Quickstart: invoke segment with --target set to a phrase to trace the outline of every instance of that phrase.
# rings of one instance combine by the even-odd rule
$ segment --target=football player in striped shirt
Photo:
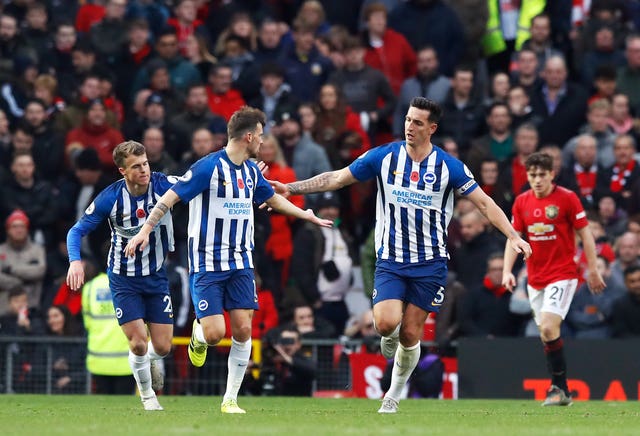
[[[216,345],[225,335],[224,309],[230,312],[232,343],[228,360],[228,375],[226,389],[221,407],[222,413],[246,413],[237,404],[237,396],[251,354],[251,317],[258,304],[253,269],[252,251],[253,247],[253,205],[265,203],[276,211],[329,228],[333,222],[316,217],[311,209],[302,210],[274,192],[256,164],[249,159],[255,156],[261,146],[265,121],[264,113],[256,108],[244,107],[233,114],[227,126],[229,141],[225,148],[200,159],[161,197],[137,235],[129,241],[126,249],[127,255],[136,255],[141,250],[146,250],[155,225],[162,222],[166,212],[179,200],[189,203],[188,248],[192,298],[196,312],[189,352],[190,361],[197,367],[204,365],[208,345]]]
[[[70,265],[67,276],[67,284],[74,290],[80,289],[84,282],[84,272],[81,260],[81,239],[107,218],[111,231],[111,241],[107,262],[107,271],[116,317],[129,341],[130,348],[129,361],[145,410],[162,410],[154,391],[163,387],[163,377],[160,360],[170,352],[173,333],[173,312],[168,283],[163,264],[168,252],[174,249],[173,227],[171,215],[167,215],[153,231],[147,247],[130,258],[125,255],[124,250],[127,243],[149,218],[149,214],[159,199],[172,185],[173,180],[161,173],[151,172],[144,146],[136,141],[127,141],[117,145],[113,152],[113,159],[123,178],[115,182],[102,191],[87,208],[81,218],[68,232],[67,242]],[[151,339],[148,344],[147,326]]]
[[[452,216],[455,193],[467,196],[479,209],[510,241],[514,250],[528,257],[531,252],[529,245],[515,231],[502,210],[480,189],[466,165],[431,143],[431,137],[436,130],[442,109],[434,102],[422,97],[416,97],[411,102],[404,123],[406,141],[393,142],[370,150],[343,169],[321,174],[307,180],[284,184],[277,182],[269,182],[283,195],[330,191],[373,178],[378,182],[375,237],[377,257],[373,296],[374,323],[381,336],[381,351],[386,358],[395,358],[391,386],[384,398],[378,413],[396,413],[401,392],[420,357],[420,340],[429,312],[438,312],[444,301],[447,271],[447,227]]]

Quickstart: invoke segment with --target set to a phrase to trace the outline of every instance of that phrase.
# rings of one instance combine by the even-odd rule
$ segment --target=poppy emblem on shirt
[[[242,179],[238,179],[237,181],[237,185],[239,189],[244,189],[245,186],[243,181]]]
[[[146,212],[142,208],[138,208],[136,211],[136,214],[137,218],[144,218],[146,216]]]
[[[558,216],[559,212],[559,207],[554,205],[550,205],[545,207],[545,216],[549,219],[554,219]]]
[[[410,179],[413,182],[417,182],[419,178],[419,175],[417,171],[413,171],[411,174]]]

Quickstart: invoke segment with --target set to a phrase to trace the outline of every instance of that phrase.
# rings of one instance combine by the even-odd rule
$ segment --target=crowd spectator
[[[165,143],[164,134],[161,129],[154,127],[149,127],[144,131],[141,142],[145,147],[146,153],[151,171],[160,172],[170,175],[175,175],[177,171],[177,162],[169,155],[165,149]]]
[[[511,74],[512,85],[521,87],[526,91],[527,95],[531,96],[536,88],[542,85],[543,82],[539,74],[542,66],[539,62],[535,52],[529,49],[522,49],[516,54],[514,71]]]
[[[626,294],[617,300],[613,305],[611,316],[612,324],[612,336],[616,338],[640,337],[640,266],[628,266],[624,272]]]
[[[484,159],[493,158],[499,162],[504,160],[512,154],[513,150],[513,135],[511,129],[511,116],[508,105],[503,102],[493,102],[487,111],[486,122],[489,131],[486,134],[472,141],[472,145],[467,155],[466,163],[474,175],[479,175],[480,164]]]
[[[493,253],[502,248],[502,241],[496,238],[487,228],[488,223],[483,215],[476,209],[461,216],[460,221],[462,240],[462,245],[455,252],[455,263],[454,270],[460,273],[458,279],[467,289],[471,289],[481,282],[486,272],[486,265],[485,260]]]
[[[168,128],[171,133],[173,142],[177,148],[174,153],[182,154],[186,151],[186,147],[189,142],[192,132],[200,128],[206,128],[216,118],[221,117],[211,112],[208,102],[207,87],[202,84],[193,84],[187,90],[185,102],[183,109],[169,120]],[[181,146],[185,148],[180,149]]]
[[[155,50],[157,57],[152,58],[146,65],[139,70],[133,82],[131,92],[135,93],[141,89],[149,86],[152,82],[154,72],[151,61],[156,60],[160,60],[166,67],[169,75],[171,88],[178,93],[184,93],[190,85],[200,82],[200,74],[196,67],[181,56],[179,51],[177,34],[173,28],[165,28],[161,33],[156,35]]]
[[[597,260],[597,267],[607,285],[601,294],[591,294],[586,283],[579,287],[574,296],[566,319],[568,327],[571,329],[573,336],[579,339],[586,338],[598,338],[603,339],[611,336],[610,326],[611,320],[612,308],[615,301],[624,295],[625,288],[612,283],[610,266],[609,261],[600,255]]]
[[[3,201],[0,207],[3,216],[7,217],[16,209],[23,210],[29,220],[28,230],[33,240],[49,249],[54,246],[55,234],[55,223],[58,218],[57,193],[50,182],[35,179],[35,165],[31,152],[21,151],[14,154],[11,165],[11,175],[0,190]]]
[[[459,19],[451,8],[441,0],[409,0],[394,7],[390,12],[388,19],[389,27],[401,33],[409,42],[415,50],[427,44],[431,44],[437,52],[440,63],[440,72],[448,76],[454,73],[454,68],[460,60],[464,49],[465,33]],[[416,22],[422,23],[421,26],[414,26]]]
[[[640,266],[640,241],[637,234],[629,231],[627,231],[618,237],[615,241],[614,247],[615,253],[615,259],[610,266],[610,279],[612,286],[619,288],[623,287],[625,282],[624,271],[631,266]]]
[[[284,68],[286,81],[291,87],[294,94],[303,102],[313,101],[319,93],[321,85],[326,82],[333,68],[331,61],[320,54],[314,44],[315,28],[311,26],[301,19],[297,19],[293,24],[293,43],[284,49],[277,62]]]
[[[10,214],[5,223],[7,236],[6,241],[0,244],[0,290],[6,295],[11,289],[20,288],[26,293],[28,307],[39,311],[42,293],[43,279],[46,268],[45,250],[42,246],[34,243],[29,235],[29,217],[21,210],[17,209]],[[8,308],[4,303],[0,307],[0,314],[6,313]]]
[[[53,347],[52,360],[52,391],[57,394],[68,393],[80,394],[86,392],[85,353],[85,348],[83,344],[65,343]],[[55,305],[50,307],[47,311],[46,321],[48,334],[55,337],[62,337],[73,338],[82,336],[82,328],[78,326],[76,320],[65,306],[59,306]]]
[[[377,133],[389,130],[388,119],[393,112],[396,102],[396,98],[388,80],[382,72],[369,66],[365,62],[365,49],[362,39],[355,37],[350,37],[345,42],[343,49],[345,64],[343,68],[337,70],[330,76],[329,81],[339,87],[347,105],[360,116],[361,127],[368,133],[371,143],[375,140]]]
[[[640,105],[640,35],[636,34],[632,34],[626,38],[625,55],[626,61],[626,65],[619,68],[617,73],[616,88],[619,92],[626,94],[629,98],[631,106],[636,111]]]
[[[291,264],[292,279],[308,304],[316,309],[317,314],[332,323],[335,332],[342,333],[349,317],[349,312],[344,298],[351,287],[353,279],[353,258],[352,237],[342,228],[338,226],[325,230],[315,229],[305,224],[296,232],[293,242],[293,256]],[[340,223],[340,203],[336,193],[326,193],[315,203],[315,209],[320,217]]]
[[[615,138],[613,146],[613,153],[614,161],[612,165],[608,166],[602,171],[598,173],[594,195],[597,201],[600,197],[609,196],[613,197],[618,207],[626,210],[629,206],[629,200],[632,195],[631,189],[640,178],[640,167],[634,157],[636,150],[635,140],[629,135],[621,135]]]
[[[436,51],[432,46],[425,46],[417,51],[416,70],[416,75],[405,80],[402,84],[399,93],[393,117],[393,121],[392,132],[394,137],[399,138],[404,137],[404,118],[408,109],[411,99],[417,96],[421,96],[442,104],[444,101],[450,88],[450,80],[439,72],[439,63]]]
[[[486,257],[486,271],[482,280],[478,280],[472,283],[468,291],[462,298],[459,308],[458,318],[460,325],[460,336],[468,337],[472,336],[489,338],[511,336],[520,336],[528,317],[519,316],[511,312],[510,307],[511,294],[502,284],[502,273],[504,261],[502,252],[495,252]]]
[[[223,117],[228,122],[232,114],[237,110],[244,106],[245,102],[240,92],[232,87],[233,79],[232,75],[233,73],[230,64],[218,63],[211,68],[208,81],[209,85],[207,88],[209,108],[213,114]]]
[[[531,97],[531,103],[534,113],[542,116],[543,120],[540,126],[540,142],[545,143],[565,144],[582,125],[584,121],[587,107],[587,94],[580,86],[568,81],[568,72],[565,60],[559,56],[550,56],[544,65],[543,74],[544,81],[542,85],[533,90]]]
[[[65,141],[65,152],[68,160],[72,161],[78,151],[87,148],[92,148],[96,150],[105,171],[115,172],[115,167],[113,161],[113,151],[118,144],[125,141],[120,131],[110,126],[107,120],[107,109],[103,100],[99,99],[94,99],[87,104],[87,112],[83,120],[81,125],[69,131],[66,136]]]
[[[271,280],[267,286],[273,292],[276,303],[280,304],[282,300],[283,288],[288,281],[293,247],[293,229],[295,220],[288,216],[274,212],[270,213],[271,231],[266,243],[265,252],[272,275]],[[286,164],[282,150],[276,137],[272,135],[268,135],[263,138],[263,143],[259,152],[259,159],[269,166],[265,175],[270,180],[276,180],[283,183],[289,183],[297,180],[294,170]],[[304,196],[299,195],[289,197],[290,201],[301,209],[304,205]]]
[[[370,4],[364,7],[363,13],[366,24],[365,42],[368,44],[364,60],[366,64],[382,72],[388,80],[394,93],[397,95],[403,82],[416,73],[416,53],[403,35],[387,27],[388,10],[384,4],[379,2]]]
[[[260,91],[260,95],[252,100],[248,105],[262,110],[266,116],[265,133],[269,133],[271,129],[275,124],[278,117],[284,113],[294,113],[298,108],[298,99],[292,92],[290,86],[284,82],[284,71],[278,64],[271,62],[266,62],[261,66],[260,79],[261,84]]]
[[[293,112],[284,112],[276,120],[276,124],[273,129],[273,133],[279,140],[282,147],[284,156],[287,163],[294,171],[298,179],[303,179],[315,176],[331,169],[331,165],[327,154],[324,148],[314,141],[310,135],[303,134],[299,117],[297,113]],[[306,207],[313,207],[320,195],[318,194],[306,194],[305,199]]]
[[[452,137],[458,145],[460,153],[464,158],[471,145],[471,140],[481,134],[483,129],[484,109],[480,100],[476,98],[473,92],[474,76],[474,71],[468,67],[460,66],[455,69],[451,83],[451,88],[442,105],[443,110],[446,115],[442,119],[436,132],[439,137],[446,136]]]

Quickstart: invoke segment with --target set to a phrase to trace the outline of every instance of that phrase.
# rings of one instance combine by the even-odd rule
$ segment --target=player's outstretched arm
[[[276,193],[269,200],[265,201],[269,208],[273,209],[280,213],[292,216],[296,218],[303,219],[322,227],[332,227],[333,221],[320,218],[315,215],[311,209],[303,210],[293,204],[281,195]]]
[[[148,245],[149,235],[153,229],[160,221],[173,205],[179,201],[178,195],[170,188],[158,201],[150,213],[144,224],[136,235],[131,239],[130,239],[125,248],[125,255],[129,257],[133,257],[137,248],[141,251]]]
[[[606,286],[605,282],[601,275],[597,270],[596,264],[597,262],[597,252],[594,237],[588,227],[583,227],[582,229],[578,229],[577,232],[582,242],[583,247],[588,264],[587,284],[592,294],[598,294],[602,292]]]
[[[497,205],[482,189],[476,187],[467,197],[474,203],[487,219],[507,237],[510,243],[510,247],[518,253],[522,253],[526,260],[531,254],[531,248],[529,244],[523,240],[520,234],[516,232],[503,211]]]
[[[333,191],[352,184],[358,181],[351,172],[347,166],[339,170],[322,173],[311,178],[286,184],[280,182],[268,180],[276,192],[286,198],[290,195],[314,193],[318,192]]]

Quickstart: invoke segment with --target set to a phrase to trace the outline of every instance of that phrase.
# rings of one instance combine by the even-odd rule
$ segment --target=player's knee
[[[421,339],[422,333],[419,329],[407,328],[403,326],[400,331],[400,343],[406,346],[412,346],[416,344]]]
[[[133,338],[135,339],[130,340],[130,349],[132,353],[138,356],[142,356],[146,354],[147,350],[147,344],[146,340],[140,340]]]
[[[546,342],[551,341],[558,338],[560,334],[560,332],[558,328],[554,325],[547,325],[543,323],[540,327],[540,335],[543,341]]]
[[[249,325],[245,325],[247,326],[242,326],[235,329],[232,333],[233,339],[234,337],[237,341],[244,342],[250,339],[251,337],[251,326]]]
[[[203,328],[203,331],[206,342],[210,345],[217,345],[224,336],[225,334],[224,326],[222,329],[212,326],[208,328]]]
[[[388,336],[393,333],[397,326],[397,322],[391,320],[385,319],[376,320],[375,327],[379,334],[383,336]]]
[[[164,356],[168,355],[171,350],[171,342],[169,341],[170,342],[154,345],[154,349],[156,353],[160,356]]]

